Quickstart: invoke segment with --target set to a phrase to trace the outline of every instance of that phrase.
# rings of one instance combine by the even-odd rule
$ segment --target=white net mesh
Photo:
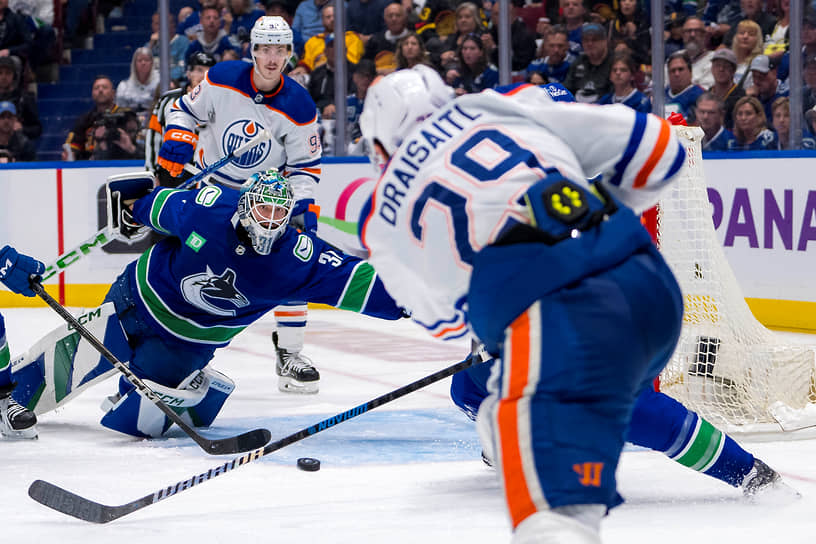
[[[715,423],[732,431],[751,430],[754,424],[779,423],[779,407],[792,411],[803,411],[816,401],[814,382],[816,352],[810,346],[787,344],[753,318],[713,227],[711,206],[708,200],[701,155],[702,130],[696,127],[674,127],[688,151],[687,169],[659,203],[657,234],[659,247],[675,274],[684,293],[685,305],[683,329],[677,349],[661,376],[661,390]]]

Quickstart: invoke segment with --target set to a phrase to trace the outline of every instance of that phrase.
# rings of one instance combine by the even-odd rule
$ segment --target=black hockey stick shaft
[[[89,500],[43,480],[36,480],[29,487],[29,496],[36,501],[48,507],[78,519],[94,523],[107,523],[168,498],[260,458],[279,449],[325,430],[450,376],[473,365],[479,357],[469,358],[376,398],[351,409],[337,414],[276,441],[194,476],[158,490],[141,498],[119,506],[109,506]]]
[[[134,386],[142,396],[150,401],[157,407],[172,421],[176,424],[206,452],[212,455],[227,455],[256,449],[269,442],[272,433],[266,429],[256,429],[237,436],[213,440],[208,439],[200,435],[175,412],[163,402],[159,396],[121,361],[97,338],[87,329],[63,306],[47,293],[39,281],[31,281],[31,286],[35,293],[41,298],[67,322],[120,372]]]

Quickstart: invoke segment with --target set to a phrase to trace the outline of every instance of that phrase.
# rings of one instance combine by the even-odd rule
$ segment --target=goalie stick
[[[40,280],[45,281],[63,271],[86,255],[95,247],[102,247],[115,239],[108,225],[72,249],[56,258],[54,262],[50,262]],[[256,136],[244,144],[238,147],[222,158],[201,170],[196,169],[197,173],[181,185],[177,189],[189,189],[209,175],[223,167],[235,158],[239,157],[252,148],[270,139],[271,135],[267,130],[263,130]]]
[[[225,455],[258,449],[271,440],[271,432],[266,429],[256,429],[237,436],[213,440],[208,439],[200,435],[175,412],[163,402],[159,396],[146,384],[139,378],[98,339],[87,329],[63,306],[46,292],[41,283],[31,280],[31,289],[52,308],[117,369],[122,373],[125,377],[138,391],[142,396],[150,401],[199,445],[207,453],[213,455]]]
[[[30,486],[28,492],[32,499],[52,509],[81,520],[100,524],[104,524],[151,505],[247,464],[275,451],[339,424],[452,375],[471,366],[481,360],[477,355],[429,375],[346,411],[339,413],[274,442],[196,475],[163,488],[143,497],[119,506],[109,506],[89,500],[43,480],[36,480]]]

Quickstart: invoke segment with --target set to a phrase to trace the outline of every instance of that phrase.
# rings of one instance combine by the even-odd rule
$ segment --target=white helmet
[[[454,97],[454,90],[445,84],[440,76],[433,68],[423,65],[418,65],[410,69],[400,70],[387,75],[370,86],[366,94],[363,111],[360,118],[360,127],[367,152],[373,164],[383,167],[383,161],[375,151],[374,142],[380,143],[389,156],[393,155],[405,137],[413,128],[440,108]]]
[[[253,50],[255,45],[268,44],[280,44],[292,47],[293,43],[293,32],[285,20],[279,16],[261,16],[254,24],[251,30],[250,35],[251,46]]]
[[[288,182],[275,168],[251,175],[241,187],[237,210],[241,225],[246,229],[254,249],[259,255],[268,255],[271,251],[273,244],[284,232],[291,216],[294,203],[293,195]]]

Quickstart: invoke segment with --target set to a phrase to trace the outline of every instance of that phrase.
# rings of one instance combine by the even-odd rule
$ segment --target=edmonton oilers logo
[[[238,120],[229,125],[222,134],[222,149],[225,156],[259,134],[265,128],[254,121],[246,120]],[[268,157],[271,147],[268,141],[264,141],[248,150],[242,155],[233,159],[232,163],[240,168],[247,169],[253,169],[258,166]]]

